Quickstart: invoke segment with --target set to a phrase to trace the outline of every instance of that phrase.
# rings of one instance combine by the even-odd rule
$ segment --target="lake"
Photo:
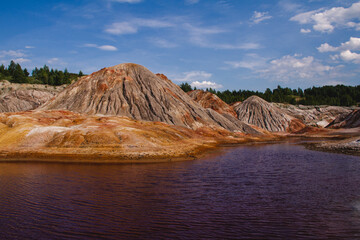
[[[272,239],[360,239],[360,157],[306,150],[303,146],[289,143],[243,146],[232,148],[225,148],[222,153],[192,161],[134,165],[58,164],[28,163],[0,163],[0,239],[122,239],[126,238],[141,239]]]

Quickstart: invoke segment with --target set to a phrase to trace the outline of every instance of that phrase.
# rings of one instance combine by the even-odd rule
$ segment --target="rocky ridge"
[[[355,128],[360,127],[360,110],[353,110],[353,111],[347,114],[347,113],[340,115],[331,122],[327,127],[328,128]]]
[[[310,126],[323,128],[325,127],[338,116],[344,114],[348,114],[357,107],[352,107],[330,106],[313,106],[295,105],[279,103],[272,103],[276,106],[284,111],[289,115],[296,118],[302,120],[305,124]]]
[[[47,85],[35,84],[17,84],[11,83],[6,80],[2,80],[0,83],[0,112],[17,112],[31,110],[35,109],[54,97],[57,94],[65,88],[65,86],[58,86],[56,87]]]
[[[300,120],[289,115],[284,111],[272,104],[257,96],[252,96],[233,108],[238,115],[238,119],[246,123],[254,125],[266,130],[273,132],[290,132],[297,131],[305,127],[305,126]]]

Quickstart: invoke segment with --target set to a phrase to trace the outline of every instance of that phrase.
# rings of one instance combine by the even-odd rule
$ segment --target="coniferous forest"
[[[6,67],[2,64],[0,67],[0,80],[6,79],[10,82],[15,83],[21,83],[42,84],[46,84],[50,85],[57,86],[65,84],[70,84],[74,80],[83,75],[81,71],[77,74],[73,73],[69,73],[67,69],[63,71],[55,69],[51,69],[45,65],[41,68],[35,68],[32,72],[31,77],[29,72],[26,68],[22,69],[21,65],[12,61],[11,61],[8,67]]]
[[[269,102],[287,103],[291,104],[316,105],[350,106],[359,105],[360,101],[360,85],[352,86],[337,85],[335,86],[331,86],[313,87],[302,90],[301,88],[296,89],[286,88],[279,86],[272,90],[267,88],[265,92],[244,90],[233,90],[217,91],[211,88],[205,90],[217,95],[220,99],[229,104],[240,101],[243,101],[252,95],[256,95]],[[197,89],[193,89],[189,83],[183,83],[179,86],[186,92]]]

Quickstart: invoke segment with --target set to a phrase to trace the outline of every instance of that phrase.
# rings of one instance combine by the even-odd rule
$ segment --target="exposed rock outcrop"
[[[254,125],[272,132],[291,132],[298,131],[306,126],[299,120],[289,115],[282,110],[270,103],[257,96],[252,96],[247,99],[241,104],[234,108],[238,115],[238,119],[246,123]]]
[[[214,94],[203,90],[195,90],[188,92],[188,95],[195,101],[199,103],[202,107],[207,108],[213,109],[215,111],[221,114],[228,114],[234,117],[237,117],[237,115],[233,108],[231,107]]]
[[[299,106],[289,104],[277,103],[272,103],[281,109],[291,116],[299,119],[303,121],[307,125],[315,127],[325,127],[338,116],[344,114],[348,114],[355,108],[351,107],[329,106],[311,106],[297,105]]]
[[[34,84],[21,84],[11,83],[3,79],[0,84],[0,112],[15,112],[31,110],[35,109],[43,104],[47,101],[54,97],[59,92],[64,89],[64,86],[55,87],[46,85]]]
[[[238,102],[231,103],[230,105],[233,109],[238,108],[238,106],[242,104],[242,102],[240,101],[236,101]]]
[[[61,109],[92,115],[98,114],[107,115],[126,116],[138,120],[155,121],[159,121],[179,126],[183,126],[195,129],[203,126],[222,127],[231,131],[242,131],[227,124],[228,120],[224,117],[220,115],[216,121],[209,115],[209,112],[194,101],[178,86],[170,81],[166,76],[159,74],[157,76],[144,67],[136,64],[126,63],[103,69],[90,75],[81,78],[76,82],[72,84],[50,101],[40,108],[44,110]]]
[[[355,110],[347,114],[343,114],[334,119],[327,127],[328,128],[355,128],[360,127],[360,110]]]

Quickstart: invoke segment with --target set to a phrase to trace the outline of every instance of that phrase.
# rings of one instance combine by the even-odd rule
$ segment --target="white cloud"
[[[17,59],[12,59],[13,61],[20,64],[21,63],[28,62],[32,61],[30,59],[22,58],[15,58]]]
[[[319,52],[333,52],[337,51],[354,50],[360,50],[360,38],[354,37],[350,37],[350,40],[341,44],[339,47],[334,47],[330,45],[327,43],[321,44],[321,46],[317,48]]]
[[[223,86],[214,82],[210,81],[210,79],[212,76],[212,74],[204,71],[193,71],[189,72],[184,72],[181,77],[175,77],[174,80],[180,82],[192,82],[189,84],[193,87],[200,88],[211,88],[215,89],[222,88]]]
[[[115,51],[119,50],[114,46],[110,45],[103,45],[99,46],[95,44],[86,44],[83,46],[93,48],[97,48],[104,51]]]
[[[360,21],[360,2],[352,4],[349,8],[339,7],[334,7],[328,10],[320,9],[299,14],[291,18],[290,20],[298,22],[301,24],[312,24],[315,31],[325,32],[330,33],[337,27],[349,27],[354,28],[358,31],[360,31],[360,23],[355,21]]]
[[[163,21],[151,19],[141,19],[137,18],[126,22],[116,22],[111,25],[105,29],[105,32],[116,35],[129,34],[133,34],[138,32],[139,28],[143,27],[154,28],[161,28],[172,27],[173,25],[174,24],[167,22],[169,21]]]
[[[52,64],[56,63],[60,60],[57,58],[52,58],[48,60],[47,63]]]
[[[105,29],[106,32],[112,34],[117,35],[126,34],[130,34],[137,33],[138,29],[138,28],[130,23],[126,22],[115,22],[117,23],[113,23],[112,25]]]
[[[55,57],[50,59],[47,61],[48,64],[53,65],[60,65],[64,66],[68,64],[67,63],[58,58]]]
[[[324,65],[313,57],[311,56],[301,58],[299,55],[289,56],[291,55],[286,55],[279,59],[272,60],[267,67],[263,69],[258,71],[263,77],[268,78],[279,81],[286,82],[303,79],[306,80],[315,80],[325,76],[329,76],[330,71],[334,69],[332,66]]]
[[[12,60],[15,62],[21,64],[19,63],[30,62],[31,60],[24,57],[28,56],[20,50],[9,50],[7,51],[0,51],[0,59],[1,63],[6,64],[6,63],[11,61]]]
[[[251,21],[256,24],[257,24],[261,22],[272,18],[272,16],[268,15],[268,12],[260,12],[254,11],[254,13],[251,19]]]
[[[311,32],[311,30],[309,29],[303,29],[303,28],[299,31],[302,33],[306,34]]]
[[[127,3],[134,4],[135,3],[139,3],[143,1],[141,0],[111,0],[112,2]]]
[[[17,58],[24,57],[27,55],[25,54],[20,50],[9,50],[7,51],[0,51],[0,57],[13,57]]]
[[[224,87],[220,84],[218,84],[214,82],[208,81],[204,81],[200,82],[198,81],[194,81],[196,82],[192,82],[190,85],[193,87],[205,89],[206,88],[218,89]]]
[[[197,81],[206,80],[210,78],[211,78],[212,74],[204,71],[192,71],[190,72],[184,72],[182,77],[179,77],[175,78],[175,81],[184,82]]]
[[[189,5],[194,4],[195,4],[199,2],[201,0],[185,0],[186,5],[187,4],[191,4]]]
[[[319,52],[329,52],[336,51],[337,49],[337,48],[332,46],[327,43],[323,43],[325,44],[321,44],[321,46],[317,48]]]
[[[26,49],[32,49],[36,47],[33,46],[25,46]]]
[[[341,60],[342,58],[345,61],[351,61],[355,63],[360,63],[360,54],[353,52],[349,51],[351,50],[347,50],[340,53]]]
[[[336,47],[332,46],[327,43],[322,44],[317,48],[319,52],[340,52],[340,54],[338,55],[331,55],[330,58],[335,61],[340,58],[341,59],[348,62],[359,63],[360,63],[360,54],[352,51],[360,50],[360,38],[352,37],[350,37],[350,40],[341,44],[340,46]]]
[[[256,54],[248,54],[240,61],[227,61],[224,63],[228,65],[232,68],[236,68],[234,69],[240,68],[244,68],[254,70],[263,68],[266,64],[267,59],[259,56]]]
[[[103,46],[99,46],[98,49],[106,51],[117,51],[117,48],[115,46],[107,45],[101,45]]]

